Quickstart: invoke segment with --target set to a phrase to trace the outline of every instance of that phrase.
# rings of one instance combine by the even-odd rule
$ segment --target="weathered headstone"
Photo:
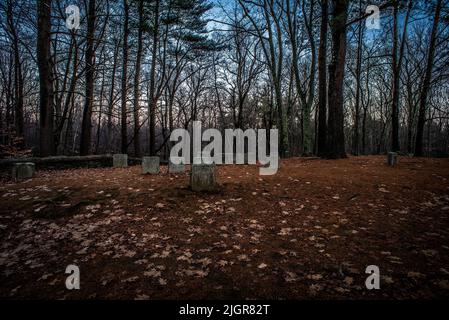
[[[35,164],[30,162],[26,163],[16,163],[13,165],[12,172],[12,176],[13,180],[18,181],[29,179],[33,177],[34,177],[35,171]]]
[[[171,173],[183,173],[185,170],[185,164],[177,164],[173,163],[171,158],[169,158],[168,172]]]
[[[159,174],[160,170],[160,158],[158,157],[143,157],[142,160],[142,173],[145,174]]]
[[[190,181],[192,190],[200,192],[203,191],[211,191],[215,190],[216,186],[216,168],[215,164],[192,164],[191,175]]]
[[[116,168],[126,168],[128,165],[128,155],[126,154],[114,154],[113,157],[113,167]]]
[[[397,153],[395,152],[388,152],[387,162],[389,166],[393,166],[397,165],[398,160],[397,159]]]

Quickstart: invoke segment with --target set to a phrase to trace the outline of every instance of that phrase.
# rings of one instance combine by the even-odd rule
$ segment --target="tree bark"
[[[151,68],[150,75],[150,86],[149,109],[149,131],[150,155],[155,157],[156,149],[155,129],[156,109],[157,104],[156,83],[156,73],[157,57],[159,38],[159,18],[160,0],[156,0],[155,4],[154,13],[153,37],[152,52]]]
[[[12,42],[12,46],[14,58],[14,92],[15,96],[14,113],[15,114],[14,121],[15,126],[16,136],[22,140],[19,145],[23,147],[25,143],[24,138],[24,122],[23,107],[24,103],[23,88],[23,81],[22,62],[20,56],[19,43],[18,32],[15,25],[13,17],[13,0],[8,0],[7,3],[6,13],[7,15],[7,24]]]
[[[395,0],[393,12],[393,41],[392,64],[393,79],[392,88],[392,139],[391,150],[395,152],[400,151],[399,128],[399,117],[400,87],[400,79],[402,63],[407,33],[407,27],[410,13],[412,6],[412,1],[409,0],[408,4],[408,8],[404,24],[400,48],[398,54],[398,10],[399,2]]]
[[[310,3],[309,17],[307,19],[303,1],[303,10],[304,18],[306,26],[307,36],[310,44],[311,54],[311,62],[309,76],[309,80],[307,96],[305,103],[303,107],[303,156],[309,156],[313,153],[312,144],[311,119],[311,112],[314,98],[315,88],[315,80],[316,58],[316,46],[314,37],[313,26],[313,16],[315,5],[315,1],[312,0]]]
[[[105,78],[104,74],[103,74],[99,96],[100,96],[99,107],[98,119],[97,126],[96,138],[95,149],[95,154],[99,154],[100,143],[101,127],[103,108],[103,96],[105,88]]]
[[[358,24],[358,36],[356,68],[356,72],[355,76],[356,80],[356,92],[354,128],[352,154],[358,156],[360,149],[359,145],[360,135],[360,115],[361,83],[361,72],[363,53],[363,24],[361,19]],[[362,11],[362,2],[363,1],[359,0],[359,10]]]
[[[392,130],[391,134],[392,138],[391,151],[398,152],[400,148],[399,141],[399,85],[398,55],[398,8],[399,4],[398,1],[395,1],[393,11],[393,38],[392,61],[392,74],[393,78],[392,89],[392,121]]]
[[[345,65],[346,53],[347,15],[349,0],[332,0],[333,6],[332,18],[330,22],[332,39],[332,55],[331,62],[329,66],[329,79],[328,94],[329,110],[328,129],[326,157],[332,159],[346,158],[345,146],[343,96]]]
[[[121,91],[121,151],[123,154],[127,154],[128,143],[127,130],[127,79],[128,57],[128,52],[129,24],[129,7],[128,0],[123,0],[124,10],[124,18],[123,45],[122,68]]]
[[[328,23],[328,0],[321,0],[321,16],[320,39],[318,58],[318,78],[319,82],[318,89],[318,135],[317,139],[318,141],[317,146],[318,150],[317,153],[320,157],[325,155],[326,150],[327,120],[327,73],[326,69],[327,59],[327,45]]]
[[[441,12],[442,4],[442,0],[438,0],[435,10],[435,14],[432,28],[427,59],[425,74],[423,82],[422,89],[419,102],[419,113],[418,118],[416,138],[415,149],[415,156],[418,157],[423,156],[423,140],[425,120],[426,107],[428,92],[429,92],[432,74],[432,70],[434,58],[438,27]]]
[[[84,107],[80,141],[80,155],[89,155],[91,148],[91,123],[93,104],[95,62],[94,51],[94,38],[96,14],[96,0],[89,0],[88,10],[87,43],[87,47],[85,56],[86,62],[86,75],[85,98],[85,103]]]
[[[40,102],[39,106],[40,116],[40,156],[49,156],[54,154],[55,149],[53,131],[53,101],[54,99],[53,84],[50,46],[51,42],[51,10],[52,0],[37,0],[38,24],[37,49],[37,61],[39,73],[40,93]]]
[[[117,45],[114,51],[114,57],[112,70],[111,83],[109,95],[108,115],[107,120],[107,144],[108,150],[109,152],[113,152],[113,148],[112,143],[113,139],[112,134],[112,127],[113,125],[112,120],[114,105],[114,93],[116,77],[116,73],[118,61],[118,57],[119,45]],[[117,42],[119,42],[118,39]]]
[[[136,62],[134,82],[134,104],[133,108],[134,122],[134,153],[136,157],[139,157],[141,153],[140,140],[139,134],[140,130],[139,115],[140,106],[139,102],[140,98],[140,73],[142,55],[143,39],[144,18],[143,11],[143,0],[139,0],[138,7],[139,20],[138,24],[138,41],[136,58]]]

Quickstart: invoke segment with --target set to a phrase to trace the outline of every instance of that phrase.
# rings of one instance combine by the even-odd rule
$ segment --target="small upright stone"
[[[388,155],[387,162],[389,166],[393,166],[397,165],[398,162],[397,157],[397,153],[395,152],[388,152]]]
[[[176,164],[172,162],[172,158],[170,156],[169,160],[168,171],[170,174],[174,173],[174,174],[178,173],[182,173],[185,172],[185,165],[184,163],[178,164]]]
[[[126,154],[114,154],[113,157],[113,167],[116,168],[126,168],[128,165],[128,155]]]
[[[142,160],[142,173],[145,174],[159,174],[160,170],[160,158],[158,157],[143,157]]]
[[[215,190],[216,186],[216,168],[214,164],[193,164],[191,172],[191,187],[193,191],[201,192],[202,191],[211,191]]]
[[[14,181],[19,181],[29,179],[33,177],[34,177],[35,171],[35,165],[36,164],[28,162],[30,163],[17,163],[13,165],[12,173],[12,177]]]

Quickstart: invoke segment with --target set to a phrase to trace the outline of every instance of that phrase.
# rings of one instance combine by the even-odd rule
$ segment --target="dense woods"
[[[447,156],[449,152],[449,4],[447,0],[422,1],[306,0],[106,0],[1,0],[0,8],[0,157],[10,157],[30,153],[41,156],[119,153],[169,156],[170,132],[177,128],[189,129],[195,120],[203,121],[203,127],[226,128],[279,128],[279,147],[281,156],[316,155],[328,158],[343,158],[348,153],[356,155],[397,151],[418,156]],[[367,27],[366,20],[374,17],[366,9],[371,4],[380,8],[380,30]],[[73,13],[65,9],[74,4],[80,9],[79,28],[69,28]]]
[[[278,311],[298,312],[293,300],[387,300],[448,299],[449,293],[449,0],[0,0],[0,299],[93,300],[181,300],[162,306],[164,314],[221,317],[227,307],[238,316],[256,315],[256,305],[270,307],[269,317],[280,319]],[[211,300],[238,301],[229,305]]]

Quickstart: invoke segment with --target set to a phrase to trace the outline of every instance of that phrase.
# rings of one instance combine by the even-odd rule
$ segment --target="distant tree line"
[[[281,156],[312,155],[335,159],[348,155],[377,154],[394,151],[417,155],[443,156],[449,154],[449,0],[420,1],[404,0],[376,1],[352,0],[6,0],[0,3],[0,157],[16,156],[29,150],[40,156],[113,153],[143,154],[168,156],[170,148],[170,132],[177,128],[191,129],[193,121],[201,120],[204,127],[227,128],[278,128],[280,149]],[[80,29],[68,29],[66,7],[76,4],[80,9]],[[369,5],[377,5],[380,11],[380,30],[367,29],[366,20],[373,17],[366,9]]]

